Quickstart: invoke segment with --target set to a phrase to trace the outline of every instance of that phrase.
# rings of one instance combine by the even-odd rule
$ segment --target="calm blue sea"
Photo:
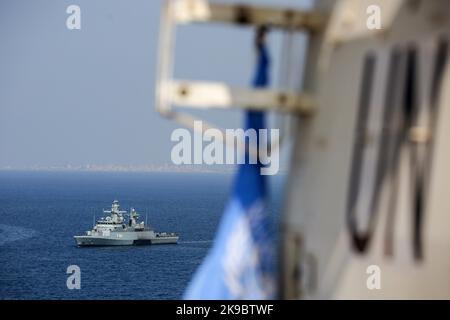
[[[218,174],[118,173],[48,172],[0,172],[0,299],[179,299],[189,280],[210,246],[231,187],[232,176]],[[82,248],[76,247],[73,236],[84,232],[92,227],[93,215],[101,216],[103,208],[109,208],[113,199],[118,199],[125,210],[132,206],[144,216],[148,214],[148,221],[156,230],[180,233],[179,245]],[[68,290],[66,284],[67,277],[66,270],[69,265],[78,265],[81,269],[81,290]],[[273,199],[279,199],[281,182],[272,186]],[[272,216],[277,216],[279,203],[274,202],[270,210]]]

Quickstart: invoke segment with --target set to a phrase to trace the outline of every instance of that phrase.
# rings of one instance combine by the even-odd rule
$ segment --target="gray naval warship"
[[[120,210],[120,206],[118,201],[114,200],[110,210],[103,210],[107,215],[96,222],[92,230],[86,232],[86,235],[74,236],[77,246],[110,246],[133,245],[168,244],[176,244],[179,238],[177,234],[164,232],[156,232],[151,228],[146,226],[144,222],[138,222],[139,216],[135,209],[131,208],[129,215],[124,211]],[[126,223],[125,216],[129,216],[128,224]]]

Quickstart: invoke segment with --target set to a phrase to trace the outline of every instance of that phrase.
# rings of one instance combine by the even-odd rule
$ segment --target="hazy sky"
[[[0,166],[63,165],[68,163],[77,165],[94,164],[155,164],[170,163],[170,151],[174,143],[170,141],[170,134],[178,125],[160,117],[154,110],[154,86],[161,1],[151,0],[0,0]],[[254,61],[252,45],[253,31],[248,28],[235,28],[228,26],[188,26],[178,32],[176,64],[176,76],[182,78],[221,80],[234,84],[247,85],[251,79]],[[241,125],[239,112],[215,111],[201,114],[225,127],[234,128]],[[66,9],[71,3],[81,6],[81,30],[67,30],[66,25]],[[270,49],[273,54],[274,64],[273,69],[277,68],[280,37],[273,34],[270,38]],[[250,1],[264,4],[297,5],[310,1]],[[272,78],[276,84],[277,73]]]

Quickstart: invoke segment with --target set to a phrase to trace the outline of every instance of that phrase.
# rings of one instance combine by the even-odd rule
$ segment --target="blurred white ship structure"
[[[176,244],[179,238],[177,234],[164,232],[157,232],[143,222],[145,221],[138,222],[139,218],[139,214],[131,207],[128,221],[124,220],[128,212],[120,210],[120,206],[118,201],[114,200],[110,210],[105,210],[106,216],[98,220],[92,230],[86,232],[86,235],[74,236],[77,246],[116,246],[139,245],[170,244]]]

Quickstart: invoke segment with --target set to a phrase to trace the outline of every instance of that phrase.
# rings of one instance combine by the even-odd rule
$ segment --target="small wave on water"
[[[192,244],[203,243],[208,244],[206,243],[211,243],[214,241],[210,240],[199,240],[197,241],[180,241],[177,243],[182,244]]]
[[[13,241],[23,240],[35,236],[37,232],[35,230],[28,228],[23,227],[15,226],[0,224],[0,246]]]

